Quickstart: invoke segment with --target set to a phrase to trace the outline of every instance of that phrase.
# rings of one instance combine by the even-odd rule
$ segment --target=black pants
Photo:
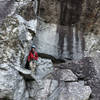
[[[27,59],[25,66],[25,68],[31,70],[29,66],[29,63]]]

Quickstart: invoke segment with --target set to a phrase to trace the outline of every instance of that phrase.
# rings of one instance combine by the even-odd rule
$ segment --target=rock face
[[[69,100],[87,100],[89,97],[91,93],[92,92],[90,87],[89,86],[85,86],[84,81],[75,82],[78,81],[77,76],[75,76],[73,72],[70,70],[63,70],[59,69],[57,72],[57,70],[53,70],[53,68],[51,60],[43,59],[39,58],[39,60],[37,64],[37,66],[36,73],[34,74],[30,73],[31,77],[31,78],[30,82],[28,78],[25,78],[26,82],[26,87],[28,91],[29,95],[29,100],[33,99],[36,100],[66,100],[66,97]],[[29,76],[29,73],[24,71],[26,69],[23,69],[23,71],[19,71],[25,76],[25,75]],[[33,81],[31,80],[34,79]],[[59,76],[60,74],[60,78]]]
[[[18,70],[20,70],[24,67],[26,59],[27,54],[29,51],[31,43],[31,41],[33,37],[32,34],[34,33],[30,33],[28,29],[29,29],[33,32],[37,31],[36,30],[36,24],[35,26],[36,21],[34,19],[30,21],[27,21],[22,17],[16,13],[17,14],[12,15],[12,14],[7,17],[3,22],[0,28],[0,53],[1,51],[0,58],[0,76],[1,80],[0,81],[0,99],[3,100],[29,100],[29,95],[26,85],[26,83],[23,76],[20,74]],[[16,1],[16,6],[15,8],[19,7],[20,4],[17,2]],[[30,72],[25,70],[24,69],[25,74],[30,74]],[[10,5],[9,2],[13,3],[10,1],[8,1],[9,3],[6,3]],[[34,27],[29,27],[32,25]],[[34,22],[34,25],[31,23]],[[5,16],[4,13],[3,15]],[[3,10],[3,7],[2,8]]]
[[[55,0],[54,1],[48,0],[50,1],[45,0],[41,0],[40,2],[39,9],[39,15],[41,18],[42,19],[38,20],[38,25],[36,39],[36,44],[40,53],[45,53],[53,56],[57,58],[58,59],[64,59],[68,58],[73,59],[78,59],[83,57],[84,44],[84,40],[82,32],[80,31],[78,27],[79,27],[79,23],[78,22],[80,18],[82,10],[82,0],[78,1],[66,0],[68,1],[63,0],[59,1]]]
[[[98,27],[100,26],[99,21],[99,14],[98,14],[100,10],[99,11],[100,7],[98,5],[100,4],[99,0],[91,0],[93,1],[87,0],[89,1],[83,0],[79,0],[81,1],[75,0],[77,1],[70,0],[64,1],[66,0],[41,0],[39,4],[39,13],[38,15],[40,16],[38,22],[37,29],[37,33],[36,37],[34,41],[38,48],[38,51],[41,53],[45,53],[49,55],[51,55],[57,58],[64,59],[68,58],[73,59],[79,59],[83,57],[84,55],[84,50],[86,50],[85,45],[87,44],[87,40],[85,42],[84,37],[87,33],[88,34],[96,33],[95,35],[99,33],[99,31],[100,31]],[[86,35],[85,39],[88,37]],[[88,38],[88,39],[90,42],[90,38]],[[52,44],[51,42],[52,40]]]
[[[18,12],[20,16],[21,15],[24,19],[28,21],[36,18],[36,15],[35,14],[33,2],[32,1],[30,2],[26,5],[23,6],[18,9],[17,14]]]
[[[0,74],[1,72],[0,77],[0,99],[3,100],[12,100],[10,99],[17,100],[24,100],[29,97],[27,97],[28,95],[26,89],[25,82],[23,78],[18,72],[19,71],[16,71],[13,67],[12,69],[9,65],[8,67],[7,64],[4,64],[0,65]]]
[[[99,13],[100,9],[99,4],[100,6],[100,1],[98,0],[57,0],[5,0],[7,1],[2,0],[0,3],[0,25],[1,23],[0,30],[0,67],[0,99],[3,100],[99,100],[100,98],[100,50],[99,46],[100,42],[99,34],[100,30],[99,28],[100,24],[100,17]],[[28,53],[32,44],[36,45],[38,53],[45,58],[39,58],[37,65],[36,72],[32,74],[31,70],[24,69],[24,67]],[[53,64],[52,60],[55,58],[59,60],[59,59],[63,59],[66,63],[57,64]],[[51,59],[45,59],[49,57]],[[66,60],[68,58],[71,60]]]
[[[37,67],[38,66],[37,69],[36,74],[37,75],[39,79],[41,79],[48,75],[49,73],[53,72],[54,68],[53,67],[53,62],[52,64],[51,60],[45,59],[42,59],[38,60]],[[40,66],[39,67],[38,65],[42,65]]]
[[[85,84],[89,85],[91,87],[92,91],[91,97],[90,100],[99,100],[100,96],[99,98],[100,93],[99,95],[100,91],[99,93],[100,88],[98,87],[100,87],[99,83],[100,85],[100,80],[99,75],[100,77],[100,71],[98,65],[99,64],[98,59],[88,58],[88,57],[81,60],[77,61],[68,61],[65,63],[56,65],[55,67],[63,69],[63,70],[68,69],[72,70],[74,73],[78,78],[78,80],[84,80],[85,82]]]
[[[0,24],[1,24],[3,19],[10,13],[8,12],[11,12],[12,5],[14,2],[14,0],[8,0],[4,1],[6,0],[1,0],[0,3]]]
[[[79,79],[83,79],[86,80],[90,79],[96,75],[97,73],[97,72],[94,66],[92,58],[88,57],[87,57],[85,58],[84,58],[78,61],[67,61],[67,62],[63,64],[62,62],[62,64],[58,64],[58,66],[56,65],[55,67],[63,69],[69,69],[73,71]]]

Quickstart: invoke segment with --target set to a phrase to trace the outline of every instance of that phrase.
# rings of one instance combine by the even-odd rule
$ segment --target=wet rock
[[[39,4],[39,11],[38,9],[39,15],[37,33],[36,39],[35,42],[37,40],[36,44],[40,53],[42,53],[54,56],[54,57],[58,58],[67,59],[65,58],[75,59],[79,59],[83,57],[85,48],[88,43],[86,37],[90,42],[91,43],[87,46],[89,47],[92,45],[91,42],[91,38],[87,37],[86,35],[92,34],[92,33],[96,35],[92,37],[94,37],[98,34],[100,33],[100,28],[99,30],[100,24],[99,25],[100,20],[99,18],[100,14],[99,15],[100,9],[99,4],[100,4],[99,0],[85,1],[82,0],[78,1],[79,0],[75,1],[66,0],[68,1],[60,0],[61,1],[53,0],[54,1],[48,0],[41,0]],[[47,37],[52,37],[53,35],[52,42],[53,43],[50,43],[52,39]],[[98,38],[98,37],[99,36],[95,37]],[[85,38],[83,37],[86,36]],[[45,50],[48,49],[50,50]],[[41,18],[41,22],[40,20]],[[86,38],[86,42],[85,40]],[[94,42],[93,40],[92,42]],[[47,38],[44,38],[45,37]],[[51,46],[48,46],[49,45]],[[57,53],[54,53],[55,52]]]
[[[78,35],[74,32],[77,32],[74,30],[78,30],[76,28],[76,26],[72,26],[72,28],[68,27],[69,26],[65,26],[64,29],[67,28],[66,33],[69,33],[67,34],[63,33],[63,29],[62,31],[61,28],[64,28],[62,27],[60,28],[60,25],[57,30],[57,25],[55,24],[51,24],[43,22],[45,21],[38,20],[37,27],[37,33],[34,39],[34,42],[37,47],[37,51],[41,54],[46,54],[51,56],[57,59],[61,59],[63,60],[68,58],[71,59],[77,59],[81,58],[83,54],[82,45],[81,46],[82,42],[80,38],[79,39],[79,41],[76,41],[78,40],[74,38],[78,37],[78,36],[75,35]],[[69,30],[68,28],[70,28],[71,33],[72,32],[70,36],[69,32],[70,34],[70,32],[67,31]],[[82,36],[80,34],[82,33],[79,33],[79,37]],[[59,31],[61,30],[61,32]],[[70,42],[67,42],[68,41]],[[81,43],[78,43],[79,42]],[[70,46],[72,47],[69,47]]]
[[[84,38],[82,33],[78,28],[78,20],[80,19],[82,8],[82,0],[78,1],[69,1],[71,0],[63,1],[65,0],[60,1],[54,0],[55,1],[48,0],[50,1],[45,0],[41,0],[40,2],[39,9],[39,15],[37,27],[37,34],[34,40],[34,42],[37,46],[37,49],[39,53],[47,54],[52,56],[56,58],[57,59],[63,59],[63,60],[68,58],[71,59],[79,59],[83,57],[84,51],[83,53],[84,47]],[[78,11],[76,14],[76,10]],[[55,5],[56,3],[56,7]]]
[[[57,39],[58,35],[56,33],[56,25],[54,24],[48,24],[47,22],[47,24],[44,22],[40,21],[40,23],[38,20],[37,33],[35,39],[34,37],[34,42],[37,47],[37,51],[40,53],[50,55],[54,57],[55,58],[59,57],[58,56],[57,51],[57,41],[58,37]]]

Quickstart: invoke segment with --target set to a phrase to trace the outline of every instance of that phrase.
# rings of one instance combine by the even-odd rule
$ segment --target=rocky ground
[[[2,4],[0,0],[0,20],[1,24],[0,29],[0,70],[0,100],[100,100],[100,48],[99,43],[100,45],[99,24],[100,26],[99,19],[100,21],[99,14],[100,9],[99,4],[100,4],[99,0],[82,0],[78,1],[68,0],[33,0],[35,1],[27,0],[16,0],[12,2],[9,0],[6,1],[2,0]],[[27,57],[30,48],[33,43],[36,45],[39,56],[39,60],[37,62],[37,67],[35,73],[33,73],[29,70],[25,69],[24,67]],[[7,6],[8,8],[7,12],[4,12],[6,8]]]

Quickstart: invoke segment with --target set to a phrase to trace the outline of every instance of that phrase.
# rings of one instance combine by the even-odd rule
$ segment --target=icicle
[[[33,5],[34,10],[35,14],[36,15],[37,15],[38,5],[38,1],[36,0],[34,0]]]
[[[83,53],[82,46],[82,40],[81,33],[79,33],[78,36],[79,40],[78,45],[78,58],[81,59],[83,54],[82,51]]]

